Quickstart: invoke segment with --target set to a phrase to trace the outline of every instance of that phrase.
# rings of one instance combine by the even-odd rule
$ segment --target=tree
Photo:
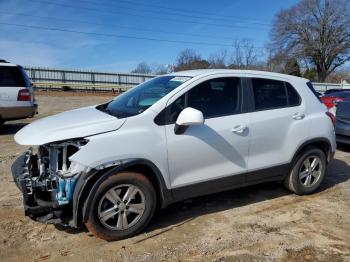
[[[235,41],[233,45],[234,50],[231,58],[231,62],[229,66],[229,68],[234,69],[250,69],[254,68],[254,67],[257,62],[257,55],[253,42],[250,40],[246,39],[242,41]]]
[[[228,49],[222,49],[217,52],[213,54],[210,55],[208,61],[210,65],[209,66],[210,68],[215,69],[221,69],[226,68],[227,50]]]
[[[316,77],[317,73],[315,69],[313,68],[309,69],[306,69],[303,74],[303,77],[308,79],[313,82],[317,81],[316,80]]]
[[[209,62],[203,59],[202,59],[200,55],[196,53],[196,51],[192,49],[186,49],[182,51],[181,51],[177,58],[176,64],[174,69],[175,71],[179,71],[195,69],[205,69],[209,67]]]
[[[153,68],[152,71],[153,73],[157,75],[161,75],[165,74],[169,72],[169,69],[167,65],[161,64],[155,64],[151,67]]]
[[[297,60],[298,59],[293,58],[289,58],[288,60],[287,58],[286,64],[285,62],[283,73],[296,76],[301,77],[301,72],[299,64]]]
[[[327,76],[340,66],[350,60],[350,2],[347,0],[301,0],[300,2],[289,9],[280,11],[277,15],[272,28],[272,45],[276,53],[281,53],[288,54],[289,57],[293,57],[297,59],[306,59],[316,70],[319,82],[324,82]]]
[[[151,74],[152,72],[152,70],[150,66],[145,62],[140,62],[142,63],[139,63],[135,69],[130,72],[134,73],[147,74]]]

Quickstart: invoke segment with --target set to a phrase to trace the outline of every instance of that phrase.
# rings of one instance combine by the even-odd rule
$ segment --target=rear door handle
[[[238,125],[236,126],[233,128],[232,128],[231,132],[232,130],[232,133],[240,134],[244,133],[247,128],[246,126],[242,125]]]
[[[293,119],[298,120],[302,120],[305,116],[306,115],[298,112],[294,114],[293,115]]]

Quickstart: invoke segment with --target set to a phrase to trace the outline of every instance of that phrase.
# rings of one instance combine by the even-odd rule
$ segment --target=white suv
[[[267,181],[283,181],[286,187],[297,194],[310,194],[318,188],[324,178],[327,164],[332,158],[336,148],[333,118],[318,99],[310,82],[305,79],[280,74],[255,71],[223,70],[195,70],[175,73],[157,77],[138,86],[104,104],[73,110],[39,120],[25,127],[15,135],[15,140],[22,145],[37,145],[36,149],[28,151],[16,160],[12,168],[14,179],[24,196],[25,214],[37,220],[48,223],[58,223],[77,227],[83,224],[98,237],[108,240],[122,239],[137,234],[149,223],[157,207],[162,208],[176,201]]]
[[[0,59],[0,125],[4,123],[5,121],[21,119],[25,118],[32,117],[37,113],[37,106],[34,95],[34,91],[31,82],[28,77],[26,73],[22,67],[14,64],[12,64]]]

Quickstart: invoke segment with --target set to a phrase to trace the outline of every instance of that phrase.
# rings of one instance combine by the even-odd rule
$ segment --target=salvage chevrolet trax
[[[90,232],[103,239],[114,240],[130,237],[142,231],[150,221],[156,209],[184,199],[268,181],[283,181],[286,188],[299,195],[314,193],[324,178],[327,164],[332,158],[336,148],[333,118],[319,100],[310,82],[306,79],[280,74],[255,71],[215,70],[195,70],[175,73],[157,77],[138,86],[104,104],[77,109],[38,120],[20,130],[14,137],[18,144],[32,147],[15,161],[12,168],[14,180],[23,194],[25,214],[33,219],[47,223],[61,224],[74,227],[85,225]]]

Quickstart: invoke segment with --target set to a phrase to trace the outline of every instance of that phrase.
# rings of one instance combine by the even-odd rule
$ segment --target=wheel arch
[[[327,161],[327,163],[330,161],[333,156],[332,155],[332,148],[331,143],[328,138],[321,137],[320,138],[316,138],[306,141],[298,147],[298,148],[294,154],[291,163],[295,163],[294,162],[298,155],[302,152],[307,148],[311,146],[313,146],[319,148],[325,153]]]
[[[172,197],[171,190],[167,188],[165,181],[162,174],[155,164],[148,160],[144,159],[134,159],[123,164],[94,172],[85,178],[83,178],[78,182],[73,199],[73,226],[78,226],[86,221],[89,210],[90,207],[84,204],[90,201],[100,184],[108,177],[114,175],[119,172],[126,171],[141,173],[147,177],[153,185],[156,191],[157,197],[157,207],[163,208],[172,202]]]

